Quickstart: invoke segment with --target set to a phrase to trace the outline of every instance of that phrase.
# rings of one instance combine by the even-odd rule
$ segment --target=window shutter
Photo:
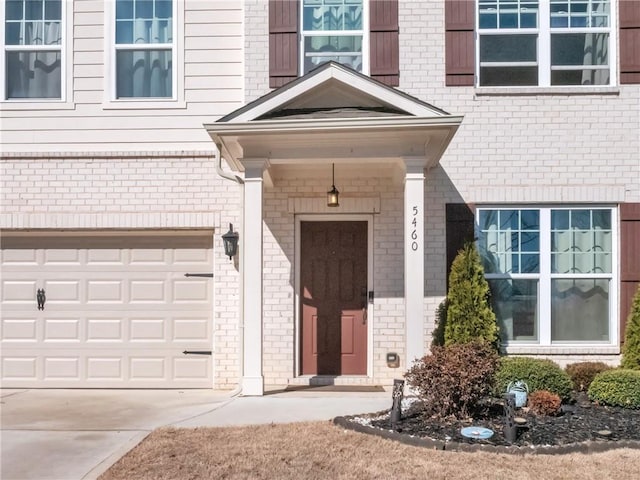
[[[447,264],[446,273],[447,292],[448,291],[449,279],[452,264],[459,250],[462,249],[466,241],[475,241],[475,217],[473,205],[454,203],[456,204],[446,204],[445,210],[446,220],[446,260]]]
[[[446,78],[445,85],[450,86],[474,86],[475,62],[474,35],[475,17],[475,2],[467,0],[445,0],[445,46]]]
[[[621,0],[619,4],[620,52],[620,84],[640,84],[640,2],[637,0]]]
[[[640,241],[640,203],[627,203],[620,206],[620,260],[620,334],[621,342],[624,341],[624,332],[627,320],[631,307],[632,300],[636,290],[640,284]]]
[[[399,37],[398,14],[398,0],[376,0],[370,2],[370,76],[390,86],[399,86]]]
[[[297,78],[298,74],[299,49],[298,38],[298,0],[269,0],[269,71],[270,79],[269,84],[271,88],[277,88]]]

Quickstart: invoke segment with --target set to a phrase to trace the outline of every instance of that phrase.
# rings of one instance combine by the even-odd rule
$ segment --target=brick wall
[[[245,78],[244,82],[245,90],[245,102],[248,103],[269,92],[269,37],[268,0],[244,0],[245,33],[244,41],[245,53]]]
[[[400,89],[455,115],[464,115],[464,120],[439,166],[427,172],[425,184],[425,312],[425,340],[430,343],[436,308],[445,295],[445,204],[449,202],[496,203],[577,203],[596,202],[607,204],[638,201],[640,197],[640,164],[638,157],[640,150],[640,86],[609,87],[591,91],[574,89],[560,93],[533,89],[520,96],[495,91],[490,95],[484,95],[469,87],[445,87],[444,50],[444,1],[401,1],[399,8],[400,36]],[[376,332],[374,348],[380,353],[390,348],[403,349],[404,321],[402,254],[388,254],[394,247],[393,239],[384,238],[400,227],[398,212],[402,212],[402,188],[386,199],[384,182],[371,182],[368,193],[382,192],[385,206],[396,215],[383,213],[375,218],[376,282],[385,281],[384,285],[376,284],[376,319],[385,318],[384,323]],[[268,64],[266,55],[259,59],[258,51],[266,52],[263,34],[267,24],[265,3],[257,1],[247,2],[245,16],[246,23],[255,22],[256,29],[247,28],[245,43],[248,57],[255,60],[246,63],[246,100],[250,101],[268,92]],[[375,354],[374,361],[376,376],[385,377],[383,355]]]
[[[264,257],[263,279],[264,283],[264,372],[266,384],[281,384],[294,381],[296,361],[295,274],[295,215],[288,212],[288,199],[297,197],[324,198],[330,179],[301,177],[276,180],[276,187],[265,189],[264,197],[265,235],[263,251]],[[402,230],[403,193],[401,185],[395,185],[378,178],[340,178],[339,189],[346,195],[365,195],[373,193],[381,196],[381,213],[373,215],[374,243],[373,259],[375,300],[372,317],[368,320],[373,327],[373,379],[361,381],[388,384],[404,369],[389,369],[386,364],[386,352],[397,352],[405,365],[404,352],[405,338],[403,284],[403,253],[397,249],[397,232]]]
[[[144,156],[127,154],[123,152],[111,154],[88,153],[83,157],[76,154],[71,157],[59,152],[26,158],[18,155],[6,155],[0,159],[0,185],[3,229],[127,229],[154,228],[167,229],[202,228],[215,229],[214,258],[214,384],[219,388],[232,388],[239,376],[239,275],[236,265],[224,256],[220,234],[227,231],[229,222],[239,227],[241,223],[240,211],[241,189],[237,184],[219,177],[215,170],[215,158],[210,155],[195,154],[191,156],[157,154]]]

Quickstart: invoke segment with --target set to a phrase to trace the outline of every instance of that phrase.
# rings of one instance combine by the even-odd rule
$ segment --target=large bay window
[[[594,86],[611,84],[612,53],[611,33],[612,29],[611,0],[478,0],[478,14],[477,81],[479,86],[560,86],[575,85]]]
[[[303,69],[302,74],[306,74],[315,67],[332,60],[350,67],[360,72],[368,73],[368,59],[366,10],[368,2],[361,0],[302,0],[301,31],[301,52]]]
[[[115,98],[172,98],[174,94],[173,68],[174,52],[174,5],[172,0],[117,0],[115,4]]]
[[[5,0],[4,5],[4,100],[23,99],[62,99],[63,13],[62,0]]]
[[[607,208],[480,208],[477,213],[478,233],[478,245],[492,294],[492,303],[500,325],[503,342],[508,344],[531,343],[540,345],[586,343],[593,344],[611,344],[615,339],[615,271],[614,210]]]

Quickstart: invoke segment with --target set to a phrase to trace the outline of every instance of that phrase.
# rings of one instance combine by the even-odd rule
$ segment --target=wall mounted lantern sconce
[[[230,222],[228,232],[222,235],[223,242],[225,255],[229,256],[230,260],[235,256],[237,252],[239,236],[238,232],[233,232],[233,226]]]
[[[340,192],[336,189],[335,184],[335,166],[336,165],[332,164],[332,185],[331,189],[327,193],[327,207],[339,207],[339,194]]]

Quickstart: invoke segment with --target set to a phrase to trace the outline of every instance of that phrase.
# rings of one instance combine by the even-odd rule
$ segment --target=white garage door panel
[[[210,355],[183,355],[184,350],[201,352],[211,351],[213,342],[212,309],[212,279],[197,277],[185,278],[184,273],[210,273],[212,269],[212,237],[208,235],[180,237],[66,237],[60,238],[46,237],[3,240],[2,261],[2,319],[0,331],[2,346],[2,387],[14,387],[211,388],[213,375]],[[36,293],[42,287],[46,293],[45,310],[37,310]]]
[[[207,385],[203,385],[203,378],[212,379],[211,356],[185,356],[181,353],[158,350],[140,349],[130,354],[124,353],[119,349],[99,349],[90,354],[79,355],[71,354],[68,349],[50,350],[45,354],[39,349],[22,349],[18,354],[2,354],[2,368],[3,382],[15,388],[25,387],[36,388],[211,388],[211,379]]]

